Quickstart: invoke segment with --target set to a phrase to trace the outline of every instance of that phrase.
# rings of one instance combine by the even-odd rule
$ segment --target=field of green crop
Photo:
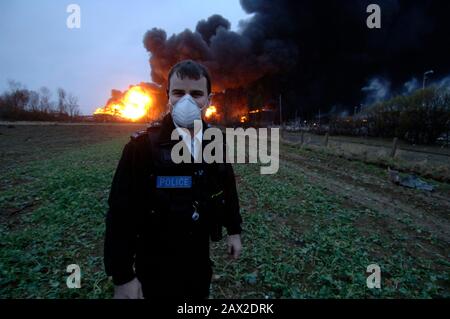
[[[416,190],[389,190],[391,186],[382,184],[386,174],[382,168],[343,159],[334,159],[324,153],[282,145],[280,171],[275,175],[259,175],[259,164],[240,164],[234,166],[237,181],[243,220],[243,252],[239,261],[232,261],[226,256],[225,241],[213,244],[211,256],[215,264],[211,298],[423,298],[450,297],[450,262],[448,238],[450,196],[448,185],[432,181],[439,189],[434,195],[423,194]],[[112,284],[103,271],[103,259],[104,214],[107,208],[106,202],[113,173],[128,134],[121,133],[107,139],[55,149],[40,143],[39,150],[30,146],[30,152],[41,152],[33,157],[23,156],[22,160],[13,161],[7,155],[7,165],[2,165],[0,178],[0,298],[111,298],[113,289]],[[68,289],[66,285],[66,266],[77,263],[81,269],[81,289]],[[366,267],[374,263],[381,267],[381,289],[368,289],[366,285]],[[387,193],[383,197],[390,203],[392,194],[398,193],[398,212],[394,206],[372,203],[381,191]],[[433,213],[421,218],[416,212],[429,213],[422,205],[421,195],[434,204]],[[337,175],[339,171],[366,179],[366,184],[355,185],[359,180]],[[340,188],[332,182],[343,181]],[[360,193],[365,194],[364,200],[356,196]],[[6,134],[1,134],[0,139],[10,138]],[[52,137],[48,135],[48,144],[52,145]],[[350,187],[347,195],[342,192]]]

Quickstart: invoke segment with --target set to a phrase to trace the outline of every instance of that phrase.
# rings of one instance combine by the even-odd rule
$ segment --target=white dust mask
[[[194,120],[201,120],[201,109],[194,100],[191,95],[187,94],[175,103],[172,108],[172,117],[176,125],[185,128],[194,128]]]

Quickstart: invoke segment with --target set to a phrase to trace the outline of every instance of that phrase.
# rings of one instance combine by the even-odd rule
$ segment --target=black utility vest
[[[150,199],[151,215],[153,215],[153,225],[163,230],[182,236],[192,234],[192,232],[208,232],[212,241],[219,241],[222,237],[222,229],[225,199],[224,198],[224,180],[225,164],[217,163],[195,163],[191,156],[191,163],[174,163],[171,158],[172,147],[179,141],[158,142],[159,131],[148,131],[152,155],[152,164],[150,178],[151,195]],[[209,141],[203,141],[203,149],[204,143]]]

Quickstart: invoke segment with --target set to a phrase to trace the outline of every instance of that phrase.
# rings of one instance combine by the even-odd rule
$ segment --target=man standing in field
[[[205,163],[197,158],[208,141],[201,140],[207,125],[201,118],[209,104],[211,96],[211,85],[210,76],[205,66],[187,59],[175,65],[169,72],[167,93],[170,112],[165,116],[160,125],[151,127],[145,131],[134,134],[124,149],[113,180],[108,202],[109,208],[106,219],[105,250],[105,267],[115,286],[114,298],[140,298],[163,297],[208,298],[212,272],[212,262],[209,257],[209,240],[218,241],[222,236],[222,225],[226,228],[228,234],[227,241],[229,254],[237,260],[241,251],[241,219],[233,169],[230,163]],[[193,160],[189,163],[175,164],[171,157],[171,149],[178,141],[171,140],[172,130],[177,130],[187,147]],[[202,123],[200,131],[194,133],[194,124],[196,120]]]

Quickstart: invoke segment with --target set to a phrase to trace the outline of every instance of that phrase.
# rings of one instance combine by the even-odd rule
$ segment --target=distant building
[[[254,125],[259,126],[263,126],[274,125],[275,122],[278,118],[278,113],[276,110],[270,109],[264,109],[258,110],[260,109],[257,110],[249,111],[247,118],[248,118],[248,122],[253,124]]]

